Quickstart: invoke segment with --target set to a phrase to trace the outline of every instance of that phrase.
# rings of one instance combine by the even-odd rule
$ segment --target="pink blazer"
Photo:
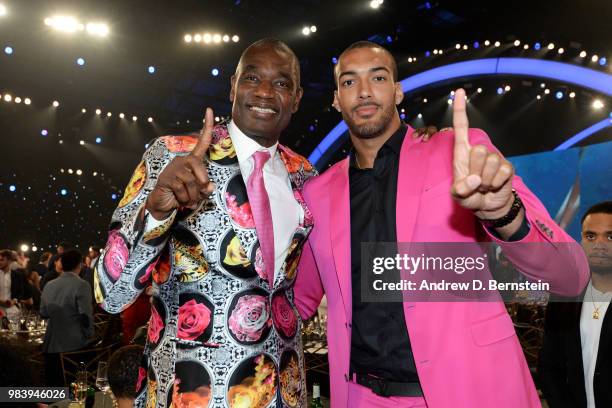
[[[512,322],[501,302],[403,302],[405,318],[418,373],[428,408],[466,408],[485,407],[506,408],[540,407],[540,402]],[[350,213],[348,175],[349,160],[345,158],[320,176],[310,180],[303,191],[306,202],[314,217],[315,225],[303,252],[295,285],[295,303],[303,319],[313,316],[325,291],[328,304],[328,321],[327,328],[332,408],[347,407],[351,327]],[[452,156],[454,137],[452,130],[437,133],[427,144],[413,139],[409,129],[402,146],[399,170],[396,217],[398,242],[480,242],[494,240],[469,211],[457,205],[449,194],[452,181]],[[552,221],[543,205],[523,183],[519,177],[515,177],[513,183],[526,208],[526,215],[531,226],[529,234],[519,242],[539,242],[546,250],[530,251],[524,246],[501,242],[504,253],[526,276],[548,282],[552,292],[570,296],[578,295],[586,285],[589,275],[588,265],[581,247]],[[486,133],[478,129],[470,129],[469,134],[471,144],[484,144],[494,149]]]

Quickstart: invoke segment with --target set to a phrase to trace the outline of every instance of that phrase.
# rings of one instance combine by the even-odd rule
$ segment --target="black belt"
[[[376,377],[366,374],[355,374],[356,383],[372,390],[377,395],[385,397],[397,396],[408,397],[423,397],[423,392],[419,382],[395,382]]]

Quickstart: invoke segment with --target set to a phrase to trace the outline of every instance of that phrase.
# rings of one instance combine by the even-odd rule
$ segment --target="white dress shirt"
[[[274,250],[275,256],[274,275],[276,279],[286,257],[294,233],[299,224],[304,221],[304,210],[294,197],[288,172],[277,149],[278,143],[268,148],[262,146],[247,136],[231,121],[227,126],[229,134],[237,156],[240,169],[245,185],[249,184],[248,180],[254,168],[253,154],[258,150],[270,152],[270,158],[265,164],[263,168],[264,185],[268,194],[271,208],[274,237]],[[149,215],[144,229],[147,233],[163,223],[166,220],[157,220]]]
[[[278,143],[268,148],[261,146],[254,140],[245,135],[232,121],[228,125],[228,131],[235,149],[244,183],[248,185],[248,180],[254,168],[253,154],[257,151],[268,151],[271,157],[265,164],[263,168],[264,184],[269,197],[273,223],[275,262],[274,269],[276,278],[285,260],[292,237],[299,223],[303,222],[304,216],[303,208],[295,199],[291,185],[288,172],[277,149]]]
[[[583,363],[585,378],[585,386],[587,398],[587,408],[595,408],[593,380],[596,366],[601,330],[603,322],[609,303],[612,299],[612,292],[603,293],[593,287],[592,281],[589,281],[585,294],[582,306],[580,321],[580,333]],[[596,309],[599,311],[599,319],[594,319],[593,314]]]

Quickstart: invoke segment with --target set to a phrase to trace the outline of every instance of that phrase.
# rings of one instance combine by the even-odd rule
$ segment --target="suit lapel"
[[[347,318],[350,320],[352,316],[351,268],[350,230],[350,203],[348,166],[349,168],[349,159],[345,158],[335,169],[335,173],[331,178],[329,182],[328,200],[330,208],[328,213],[330,218],[327,220],[330,230],[330,236],[334,262],[342,298]]]

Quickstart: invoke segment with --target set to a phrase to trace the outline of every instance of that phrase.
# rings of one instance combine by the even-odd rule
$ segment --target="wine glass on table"
[[[108,377],[108,363],[105,361],[99,361],[98,363],[96,381],[96,386],[99,390],[103,392],[103,406],[106,407],[106,399],[110,391],[110,387]]]

